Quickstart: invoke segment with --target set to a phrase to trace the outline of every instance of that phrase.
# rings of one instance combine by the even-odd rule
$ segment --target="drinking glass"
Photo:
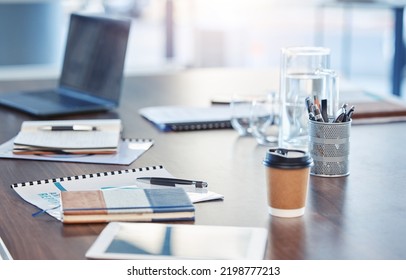
[[[276,92],[267,92],[266,94],[259,96],[252,101],[251,107],[250,126],[251,132],[259,144],[264,145],[275,145],[278,143],[279,123],[279,100],[278,96]]]
[[[230,103],[231,111],[231,124],[234,129],[238,132],[240,136],[251,136],[250,119],[251,115],[252,103],[254,98],[253,95],[246,95],[236,94],[235,96],[234,94]]]
[[[308,150],[308,115],[305,103],[306,96],[314,100],[328,99],[330,108],[336,107],[335,103],[338,99],[338,92],[335,72],[330,69],[330,49],[321,47],[292,47],[282,49],[280,92],[281,96],[281,121],[279,139],[279,146],[284,148]]]

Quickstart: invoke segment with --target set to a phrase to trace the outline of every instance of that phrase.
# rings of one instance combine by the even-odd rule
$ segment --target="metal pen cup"
[[[309,120],[309,152],[315,164],[311,167],[310,174],[315,176],[328,177],[340,177],[349,175],[350,132],[351,124],[352,120],[345,122],[338,123],[324,122],[320,122]]]

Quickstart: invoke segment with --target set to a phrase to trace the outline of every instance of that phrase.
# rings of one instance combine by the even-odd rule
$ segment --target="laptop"
[[[9,107],[40,117],[45,117],[110,110],[118,106],[120,98],[126,52],[131,20],[89,15],[71,14],[63,64],[57,88],[35,91],[23,91],[0,94],[0,104]]]

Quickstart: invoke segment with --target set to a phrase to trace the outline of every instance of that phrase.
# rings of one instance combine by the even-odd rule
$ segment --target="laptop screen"
[[[60,79],[60,86],[66,88],[84,93],[100,98],[111,101],[118,104],[120,96],[127,44],[131,21],[130,20],[116,19],[95,16],[72,14],[71,16],[62,71]]]

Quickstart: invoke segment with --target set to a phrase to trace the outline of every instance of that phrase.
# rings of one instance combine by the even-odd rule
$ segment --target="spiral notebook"
[[[169,106],[156,106],[143,108],[139,110],[140,115],[155,125],[160,131],[181,131],[200,130],[223,129],[232,128],[231,123],[231,112],[229,106],[217,105],[216,106],[204,107]]]
[[[31,213],[35,216],[41,213],[46,213],[61,221],[60,196],[61,191],[78,191],[97,190],[107,188],[130,187],[150,188],[153,186],[146,184],[137,182],[137,177],[175,177],[162,166],[152,166],[133,169],[110,171],[66,177],[41,180],[12,184],[11,188],[15,190],[19,196],[27,202],[39,208],[39,212]],[[186,190],[190,198],[193,203],[205,201],[223,199],[222,195],[211,191],[200,193]]]

